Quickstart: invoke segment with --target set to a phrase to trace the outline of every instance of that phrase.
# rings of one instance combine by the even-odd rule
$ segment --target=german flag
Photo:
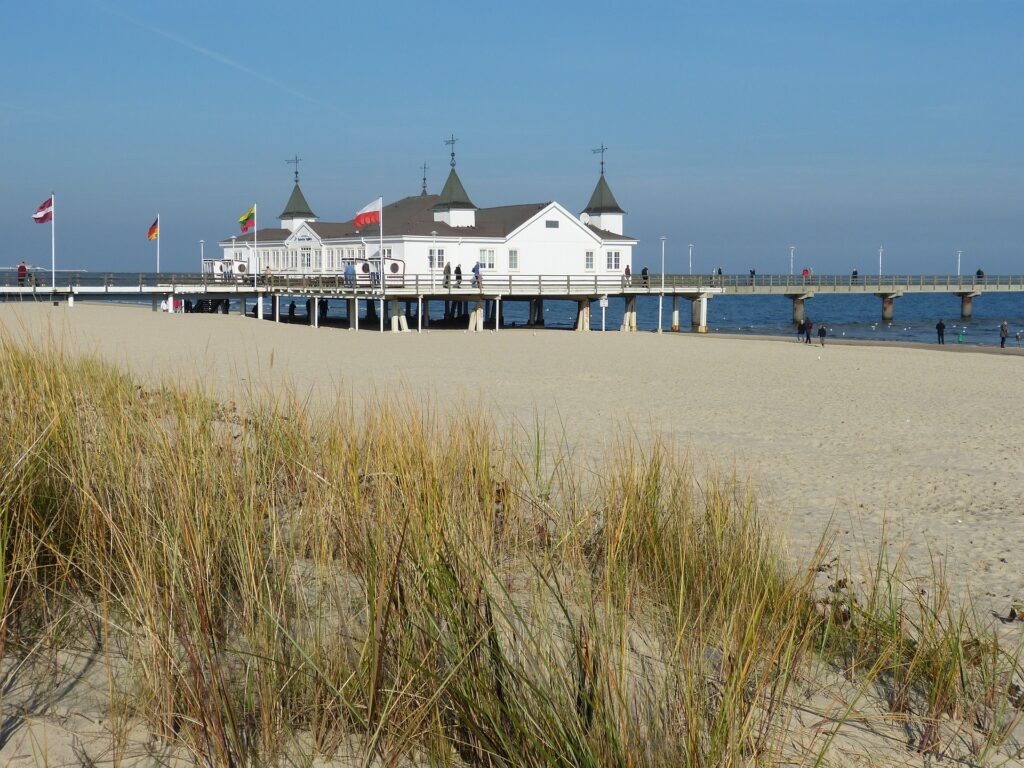
[[[154,240],[158,238],[159,234],[159,217],[151,226],[148,231],[147,236],[148,240]]]
[[[254,227],[255,221],[255,204],[248,212],[242,215],[239,219],[239,223],[241,228],[241,232],[245,233],[250,229]]]

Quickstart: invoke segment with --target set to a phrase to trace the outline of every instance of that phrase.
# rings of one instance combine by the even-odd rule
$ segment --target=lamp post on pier
[[[884,247],[880,246],[878,251],[879,255],[879,277],[881,278],[883,272],[882,267],[882,262],[884,251]]]
[[[205,259],[205,255],[204,251],[205,241],[201,239],[199,242],[200,246],[201,262],[201,273],[203,270]]]
[[[960,277],[961,273],[961,260],[962,250],[958,249],[956,252],[957,256],[957,276]]]
[[[794,272],[794,262],[795,246],[789,246],[790,256],[790,267],[789,274],[792,276]]]
[[[665,245],[667,237],[663,235],[660,237],[661,243],[661,291],[659,295],[658,334],[662,333],[662,329],[663,321],[662,317],[663,311],[663,301],[665,289]],[[691,272],[692,270],[692,260],[691,262]]]
[[[692,257],[694,245],[692,243],[688,245],[689,253],[689,274],[692,275]]]

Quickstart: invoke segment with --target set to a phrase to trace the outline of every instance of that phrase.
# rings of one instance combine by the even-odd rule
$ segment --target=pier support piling
[[[805,299],[802,297],[796,297],[792,299],[792,320],[795,325],[803,322],[805,317]]]
[[[588,332],[590,329],[590,303],[589,299],[577,300],[577,318],[575,328],[576,332]]]
[[[967,320],[971,319],[973,312],[973,298],[980,294],[972,292],[973,293],[960,294],[961,304],[961,311],[960,313],[961,319]]]
[[[539,326],[543,327],[545,325],[543,309],[543,298],[530,299],[529,306],[529,314],[527,326]]]
[[[886,294],[876,294],[882,301],[882,321],[886,323],[892,323],[894,316],[894,305],[895,299],[901,295],[900,293],[888,293]]]
[[[692,300],[691,313],[691,326],[693,331],[699,333],[707,333],[707,308],[708,296],[703,294]]]
[[[632,295],[625,296],[625,307],[623,317],[623,322],[620,330],[626,332],[637,332],[636,303],[636,297]]]
[[[407,302],[402,302],[397,299],[391,299],[391,332],[405,332],[409,330],[408,326],[406,310]]]
[[[247,303],[246,297],[243,295],[238,297],[239,305],[239,314],[244,317],[246,313],[246,309]],[[173,298],[170,304],[172,308],[170,311],[173,311]]]
[[[671,331],[676,332],[680,331],[679,297],[676,295],[672,295],[672,308]]]
[[[260,321],[264,319],[264,298],[262,294],[258,294],[256,298],[257,313],[257,317]]]
[[[280,321],[280,307],[281,299],[280,295],[272,295],[272,310],[273,314],[274,322],[279,323]]]
[[[474,303],[474,307],[469,316],[469,321],[468,330],[475,332],[484,330],[484,315],[483,300],[477,299]]]

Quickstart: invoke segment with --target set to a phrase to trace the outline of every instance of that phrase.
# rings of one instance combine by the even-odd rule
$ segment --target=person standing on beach
[[[797,325],[796,335],[798,344],[805,332],[806,324],[804,320],[800,320]]]
[[[944,340],[945,324],[941,318],[935,326],[937,333],[937,343],[944,346]]]
[[[1005,344],[1009,334],[1008,322],[1005,319],[1000,325],[1000,347],[1005,349]]]
[[[819,341],[821,346],[824,347],[825,344],[826,332],[827,334],[826,327],[823,323],[819,325],[818,330],[818,334]]]
[[[813,322],[808,318],[805,324],[805,343],[809,345],[811,344],[811,332],[813,328]]]

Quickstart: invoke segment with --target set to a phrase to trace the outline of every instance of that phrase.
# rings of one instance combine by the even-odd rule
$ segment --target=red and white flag
[[[33,215],[33,220],[37,223],[47,223],[53,220],[53,198],[52,196],[41,204],[37,210]]]
[[[360,228],[366,225],[380,223],[383,199],[380,197],[375,200],[360,210],[353,219],[356,228]]]

